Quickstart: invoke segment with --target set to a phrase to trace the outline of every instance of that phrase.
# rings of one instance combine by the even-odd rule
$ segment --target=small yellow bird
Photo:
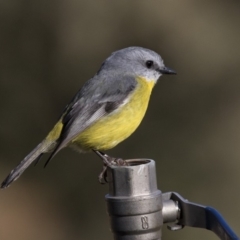
[[[161,57],[156,52],[140,47],[130,47],[112,53],[103,63],[95,76],[88,80],[65,108],[61,117],[44,140],[25,157],[15,169],[13,169],[1,185],[1,188],[5,188],[12,182],[17,179],[32,162],[38,162],[43,153],[52,153],[44,166],[63,148],[69,146],[74,148],[81,152],[92,150],[102,158],[105,165],[111,165],[111,157],[101,152],[106,150],[111,149],[131,135],[139,125],[144,117],[152,90],[157,81],[162,74],[176,74],[175,71],[165,66]]]

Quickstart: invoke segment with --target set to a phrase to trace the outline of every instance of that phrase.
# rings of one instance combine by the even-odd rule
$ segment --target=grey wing
[[[121,74],[111,74],[110,75],[108,71],[108,76],[103,75],[101,76],[97,75],[85,83],[85,84],[82,88],[77,94],[73,100],[68,106],[62,120],[64,126],[57,146],[47,162],[59,151],[64,147],[73,139],[83,131],[94,123],[99,119],[117,109],[134,89],[137,83],[134,77]]]

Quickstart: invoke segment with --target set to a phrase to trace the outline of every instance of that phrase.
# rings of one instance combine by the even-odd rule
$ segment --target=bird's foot
[[[104,184],[108,182],[107,179],[107,167],[104,163],[102,171],[99,175],[98,177],[99,183]]]
[[[121,158],[118,158],[112,157],[104,153],[105,158],[107,159],[108,163],[110,163],[110,166],[127,166],[128,164],[126,161]]]
[[[100,183],[103,184],[108,183],[107,176],[107,167],[116,166],[128,166],[129,164],[124,160],[120,158],[115,158],[108,155],[102,152],[95,150],[94,151],[103,161],[103,169],[101,173],[100,173],[98,178]]]

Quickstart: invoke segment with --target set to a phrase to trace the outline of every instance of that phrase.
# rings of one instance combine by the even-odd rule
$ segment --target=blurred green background
[[[240,59],[240,1],[195,0],[149,1],[93,1],[59,0],[45,1],[9,0],[0,2],[0,108],[1,112],[0,125],[0,175],[2,180],[47,133],[51,129],[64,107],[85,81],[95,74],[102,62],[112,51],[130,46],[142,46],[156,51],[164,58],[165,64],[178,72],[178,76],[163,76],[154,89],[147,114],[139,129],[128,139],[112,150],[107,152],[111,155],[126,158],[148,157],[157,161],[158,186],[163,191],[177,191],[189,200],[217,208],[236,232],[240,236],[240,187],[240,73],[239,69]],[[28,240],[37,239],[65,240],[112,239],[105,204],[104,196],[108,191],[108,185],[99,185],[97,178],[102,166],[101,161],[93,153],[82,155],[66,148],[58,154],[45,170],[41,161],[36,168],[31,167],[9,188],[0,192],[0,240]],[[205,230],[186,228],[178,232],[170,232],[164,227],[163,238],[168,240],[183,239],[219,239],[212,233]]]

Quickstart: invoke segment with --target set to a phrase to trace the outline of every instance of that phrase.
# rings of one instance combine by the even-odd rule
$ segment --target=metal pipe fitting
[[[161,230],[163,223],[171,223],[167,228],[171,230],[179,230],[186,226],[196,227],[210,230],[216,234],[223,240],[240,240],[217,210],[213,208],[190,202],[177,193],[173,192],[162,193],[157,189],[157,185],[155,167],[155,161],[147,159],[135,159],[126,161],[130,166],[114,166],[108,167],[109,193],[105,197],[107,202],[108,212],[110,219],[111,227],[115,240],[161,240]]]
[[[162,210],[163,206],[161,191],[157,189],[157,185],[155,167],[155,163],[153,160],[145,159],[133,159],[131,160],[126,160],[130,166],[113,166],[108,168],[109,194],[106,195],[107,206],[111,224],[111,229],[114,235],[114,240],[161,240],[161,228],[163,224]]]

